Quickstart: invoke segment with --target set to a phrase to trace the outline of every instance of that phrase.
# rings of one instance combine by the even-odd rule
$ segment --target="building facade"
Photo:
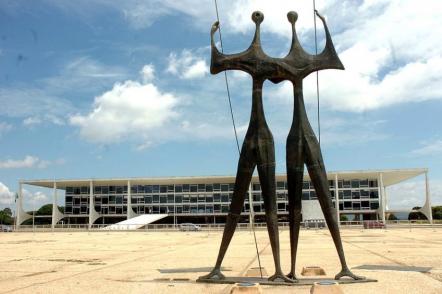
[[[183,222],[206,223],[224,223],[233,193],[235,176],[207,176],[201,177],[137,178],[61,180],[29,180],[21,181],[17,213],[17,223],[20,224],[31,216],[23,210],[23,185],[31,185],[53,189],[53,207],[58,207],[58,190],[64,190],[64,212],[54,209],[52,215],[52,225],[55,226],[58,222],[86,224],[111,224],[143,214],[159,214],[168,215],[161,222],[178,224]],[[393,185],[414,177],[424,174],[426,181],[425,203],[421,211],[431,220],[431,213],[427,169],[402,169],[398,170],[359,171],[328,172],[331,199],[336,209],[338,219],[355,220],[385,220],[385,216],[388,211],[388,199],[386,187]],[[252,214],[256,222],[264,221],[264,204],[258,177],[254,175],[242,210],[243,221],[248,221]],[[324,219],[309,175],[304,175],[302,202],[302,217],[304,221]],[[286,175],[276,175],[276,182],[278,215],[281,221],[288,221],[288,199]]]

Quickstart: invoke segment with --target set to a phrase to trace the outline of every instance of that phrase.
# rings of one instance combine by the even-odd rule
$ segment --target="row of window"
[[[165,193],[208,192],[226,192],[234,190],[234,184],[232,183],[224,184],[217,183],[213,184],[187,184],[165,185],[131,185],[131,193],[136,194]],[[378,187],[377,180],[361,179],[355,179],[351,180],[338,180],[338,188],[373,188]],[[128,186],[94,186],[94,194],[127,194],[128,190]],[[82,186],[80,187],[66,187],[66,194],[71,195],[90,194],[90,186]],[[287,190],[287,181],[276,181],[276,190]],[[311,181],[303,181],[303,190],[314,189]],[[261,187],[259,183],[253,183],[252,187],[253,191],[260,191]],[[329,180],[329,184],[330,188],[334,188],[335,184],[333,180]]]
[[[210,195],[204,194],[195,195],[181,194],[178,195],[174,194],[161,195],[159,194],[153,195],[133,196],[131,199],[132,204],[139,204],[166,203],[172,204],[175,203],[220,203],[218,202],[229,203],[232,199],[232,193],[215,193]],[[378,191],[362,190],[355,191],[349,190],[339,191],[339,199],[344,200],[353,199],[351,200],[364,199],[378,199]],[[95,204],[99,205],[112,204],[127,204],[127,195],[102,195],[100,196],[95,196]],[[89,196],[66,196],[66,205],[75,204],[73,205],[87,204],[89,200]],[[303,191],[302,200],[316,200],[317,196],[315,191]],[[288,194],[285,192],[277,192],[277,200],[282,201],[288,201]],[[254,202],[259,202],[263,201],[262,194],[254,192],[252,198]],[[335,191],[331,189],[330,193],[333,200],[335,197]],[[245,201],[248,202],[248,196]]]
[[[174,206],[170,205],[166,206],[155,205],[151,206],[134,206],[133,209],[135,213],[144,214],[153,214],[158,213],[165,214],[169,213],[184,214],[191,214],[202,213],[206,214],[219,213],[229,213],[229,205],[225,204],[196,204],[194,205],[182,205]],[[347,201],[339,203],[339,210],[374,210],[379,208],[379,203],[371,201]],[[95,209],[102,214],[108,214],[123,215],[127,213],[127,206],[96,206]],[[89,208],[86,206],[75,207],[67,206],[64,213],[78,215],[89,213]],[[255,213],[265,212],[264,205],[260,203],[255,203],[253,207]],[[278,212],[288,212],[288,203],[277,203]],[[249,204],[245,204],[243,208],[243,212],[249,212]]]
[[[133,206],[133,210],[137,213],[142,214],[153,214],[158,213],[165,214],[169,213],[184,214],[193,214],[202,213],[206,214],[219,213],[229,213],[229,204],[184,204],[182,205],[149,205],[141,206],[137,205]],[[339,210],[374,210],[379,208],[379,201],[344,201],[339,203]],[[120,206],[116,205],[114,206],[95,206],[95,210],[103,214],[114,214],[118,215],[127,213],[127,206]],[[90,209],[86,206],[74,207],[66,205],[65,212],[69,214],[88,214]],[[288,212],[288,203],[284,202],[280,202],[276,204],[278,212]],[[254,203],[253,208],[256,213],[265,212],[264,205],[261,203]],[[246,203],[243,208],[242,212],[249,212],[250,205]]]

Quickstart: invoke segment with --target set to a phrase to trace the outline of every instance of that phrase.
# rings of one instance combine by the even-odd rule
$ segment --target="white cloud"
[[[118,66],[104,64],[88,56],[82,56],[73,59],[66,63],[61,70],[60,73],[52,77],[43,79],[41,81],[46,91],[52,93],[64,93],[67,91],[89,91],[99,89],[127,76],[127,72],[125,68]]]
[[[26,189],[23,189],[23,205],[25,210],[29,209],[30,210],[38,210],[41,206],[46,204],[48,203],[50,198],[43,192],[41,191],[36,191],[32,192]]]
[[[1,182],[0,183],[0,204],[3,205],[8,205],[13,203],[15,199],[15,193],[9,190],[9,189],[6,185]]]
[[[422,180],[413,180],[401,183],[391,186],[387,188],[388,199],[388,203],[389,209],[410,209],[413,207],[418,206],[422,207],[425,202],[425,182]],[[438,180],[430,180],[430,195],[432,206],[442,205],[442,181]]]
[[[64,120],[63,116],[73,110],[73,106],[69,101],[65,99],[50,95],[45,91],[40,89],[34,88],[16,87],[18,88],[1,88],[0,91],[0,115],[17,118],[25,118],[23,122],[26,125],[39,121],[58,122],[60,125]]]
[[[442,141],[441,139],[437,139],[437,140],[422,142],[422,147],[416,149],[411,151],[410,154],[416,156],[427,156],[442,155]]]
[[[183,79],[192,79],[199,78],[203,77],[209,73],[209,68],[205,60],[191,52],[190,50],[184,49],[181,54],[171,53],[168,59],[168,66],[166,72],[170,73],[179,77]]]
[[[0,161],[0,169],[7,169],[26,168],[46,168],[52,163],[49,161],[40,159],[40,158],[33,156],[28,155],[23,159],[15,160],[11,159],[3,160],[5,161]]]
[[[0,122],[0,137],[4,134],[8,132],[13,128],[12,125],[5,122]]]
[[[28,126],[30,126],[40,124],[42,123],[42,121],[39,117],[33,116],[35,117],[29,117],[23,120],[23,125]]]
[[[122,83],[116,83],[112,89],[95,98],[94,105],[92,111],[85,115],[75,115],[70,117],[71,124],[80,127],[80,135],[89,141],[97,143],[114,143],[129,137],[143,137],[159,131],[158,129],[169,120],[176,117],[177,113],[174,109],[178,101],[174,95],[169,93],[163,93],[152,83],[144,84],[134,81],[126,81]]]
[[[153,65],[152,64],[148,64],[144,66],[140,72],[142,79],[144,83],[147,83],[153,80],[155,76],[155,69]]]

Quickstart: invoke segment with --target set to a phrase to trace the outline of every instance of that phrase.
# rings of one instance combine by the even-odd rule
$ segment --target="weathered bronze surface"
[[[296,282],[295,265],[301,215],[301,203],[304,163],[307,168],[338,253],[342,267],[341,272],[336,275],[335,280],[345,276],[355,279],[362,279],[349,271],[346,263],[335,212],[330,195],[328,182],[319,144],[307,117],[303,99],[302,82],[303,78],[315,71],[326,69],[345,69],[336,53],[324,18],[316,12],[323,23],[326,36],[326,42],[324,50],[319,55],[311,55],[304,51],[298,40],[295,28],[297,17],[297,12],[289,12],[287,16],[292,26],[293,35],[291,49],[285,58],[272,58],[265,54],[260,43],[260,25],[264,18],[263,14],[259,11],[252,13],[252,19],[256,25],[255,35],[249,48],[242,53],[227,55],[219,52],[215,44],[213,36],[220,26],[216,21],[211,28],[211,73],[215,74],[227,70],[241,70],[251,74],[253,81],[252,108],[249,126],[243,144],[238,165],[234,191],[217,261],[215,266],[211,273],[199,279],[203,280],[212,279],[221,280],[225,278],[219,269],[237,225],[254,169],[257,166],[264,201],[267,225],[275,266],[275,273],[268,281]],[[267,78],[275,84],[287,79],[292,82],[294,89],[294,109],[292,126],[287,139],[286,154],[289,203],[291,258],[291,270],[287,277],[282,273],[280,263],[275,181],[275,160],[273,136],[267,125],[263,110],[262,97],[262,85]]]
[[[248,282],[251,283],[259,283],[260,285],[279,286],[305,286],[312,285],[317,282],[327,282],[334,281],[328,278],[304,278],[300,279],[295,283],[291,283],[284,281],[270,281],[265,278],[253,277],[227,277],[224,279],[207,279],[199,278],[196,282],[204,283],[223,284],[231,284]],[[361,279],[357,280],[351,279],[342,279],[336,282],[340,284],[352,284],[359,283],[378,282],[374,279]]]

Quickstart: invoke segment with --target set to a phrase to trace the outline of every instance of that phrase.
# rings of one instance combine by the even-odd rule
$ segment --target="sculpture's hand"
[[[211,30],[211,36],[212,38],[214,34],[219,28],[219,22],[217,21],[212,25]]]
[[[319,14],[318,10],[315,9],[315,14],[324,22],[325,22],[325,18],[320,14]]]

